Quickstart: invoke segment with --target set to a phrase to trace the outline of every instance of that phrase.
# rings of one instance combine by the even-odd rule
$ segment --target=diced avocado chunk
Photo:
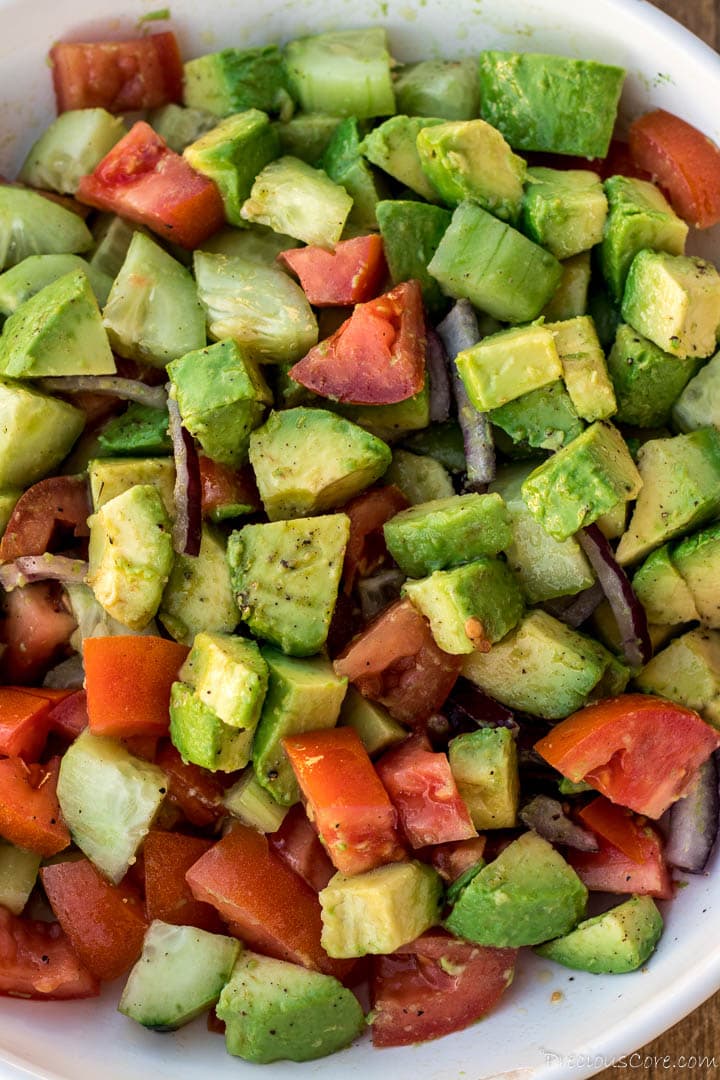
[[[255,179],[249,196],[243,204],[240,215],[243,220],[270,226],[274,231],[287,234],[310,245],[316,245],[327,248],[333,246],[340,240],[353,200],[341,185],[332,182],[324,172],[297,158],[285,156],[269,163]]]
[[[157,489],[169,517],[173,517],[175,513],[174,494],[175,472],[174,459],[167,458],[102,458],[89,461],[87,470],[93,509],[97,511],[108,502],[137,485],[150,485]]]
[[[466,494],[419,504],[397,514],[384,525],[384,537],[390,553],[404,574],[418,579],[437,570],[445,569],[465,563],[481,556],[495,555],[507,546],[511,538],[511,532],[508,512],[500,495]]]
[[[392,461],[384,476],[385,483],[396,485],[407,498],[411,505],[425,504],[431,501],[452,498],[455,494],[451,478],[443,465],[432,457],[412,453],[402,449],[396,449],[392,455]]]
[[[345,550],[349,534],[349,519],[344,513],[247,526],[231,534],[227,548],[232,584],[241,617],[254,634],[278,646],[289,655],[309,656],[319,651],[325,643],[336,601]]]
[[[690,591],[701,622],[705,626],[720,628],[720,592],[717,587],[720,580],[720,524],[716,523],[701,531],[682,540],[672,552],[672,562],[682,577]]]
[[[235,817],[250,827],[264,833],[273,833],[280,828],[289,808],[281,805],[270,795],[260,783],[253,767],[249,765],[235,783],[227,789],[223,798],[223,806]]]
[[[362,1009],[356,997],[335,978],[286,962],[243,950],[221,994],[216,1015],[226,1023],[226,1046],[229,1053],[254,1063],[267,1063],[286,1059],[297,1062],[317,1059],[342,1049],[361,1033],[365,1023]]]
[[[407,730],[394,720],[382,706],[362,696],[354,687],[349,686],[342,706],[340,716],[340,726],[350,726],[355,729],[369,755],[375,756],[400,743],[407,737]]]
[[[362,155],[363,144],[357,119],[349,116],[338,124],[319,162],[320,166],[334,182],[341,185],[353,199],[353,205],[348,218],[346,229],[351,225],[366,229],[376,229],[378,225],[376,211],[377,203],[388,196],[388,182],[370,167]],[[343,237],[348,238],[346,230]]]
[[[377,437],[389,442],[395,441],[408,433],[425,428],[430,422],[430,404],[429,381],[426,377],[423,389],[411,397],[397,403],[386,405],[369,405],[363,406],[337,405],[327,399],[323,402],[327,408],[331,407]]]
[[[428,310],[436,313],[445,309],[446,302],[437,282],[428,271],[428,266],[451,220],[450,212],[440,207],[419,202],[399,199],[379,202],[376,209],[378,223],[383,241],[383,248],[394,285],[412,279],[420,281],[423,292],[423,301]]]
[[[285,50],[285,62],[290,88],[305,112],[325,110],[342,117],[354,116],[362,119],[390,115],[396,111],[385,28],[371,27],[366,29],[335,31],[290,41]]]
[[[573,869],[548,842],[533,832],[527,832],[507,846],[495,860],[487,865],[473,878],[459,896],[444,924],[453,933],[481,945],[493,947],[516,947],[536,944],[566,933],[574,928],[586,908],[587,890]]]
[[[488,50],[481,53],[479,63],[480,111],[483,118],[501,131],[515,149],[553,152],[592,158],[606,156],[613,130],[625,72],[622,68],[593,61],[572,59],[568,57],[535,53],[517,53]]]
[[[662,427],[668,423],[675,402],[687,383],[697,371],[698,361],[693,357],[680,358],[667,353],[625,323],[618,327],[615,340],[607,361],[618,402],[617,422],[642,427],[655,428]]]
[[[283,111],[290,105],[282,55],[276,44],[245,50],[229,48],[190,60],[184,66],[184,80],[183,103],[192,108],[204,110],[222,118],[252,108],[270,112]]]
[[[527,614],[510,634],[485,654],[475,650],[464,662],[462,674],[486,693],[513,709],[551,719],[560,719],[581,708],[602,678],[612,659],[611,655],[604,647],[541,610],[534,610]]]
[[[647,251],[638,252],[630,266],[622,302],[622,316],[633,328],[675,357],[708,357],[715,351],[720,323],[720,275],[714,265],[701,258]]]
[[[280,155],[280,144],[277,132],[271,125],[267,114],[257,109],[251,109],[226,117],[218,126],[205,133],[185,148],[183,155],[193,169],[210,178],[217,186],[223,201],[227,221],[233,225],[240,226],[244,224],[240,211],[242,204],[249,197],[255,178],[268,163]]]
[[[637,253],[645,249],[667,252],[674,255],[683,255],[689,226],[676,215],[660,190],[648,181],[621,176],[614,176],[605,181],[605,191],[608,201],[609,211],[604,234],[599,251],[599,259],[602,272],[611,295],[617,302],[621,302],[629,268]]]
[[[459,353],[456,359],[456,366],[472,404],[480,411],[495,409],[531,391],[554,382],[562,377],[562,368],[552,331],[541,324],[502,331],[485,338],[475,345]]]
[[[205,310],[209,334],[214,340],[233,339],[239,345],[248,349],[255,359],[262,363],[295,362],[317,343],[318,329],[315,317],[302,289],[281,270],[271,266],[263,266],[252,258],[195,252],[194,266],[199,298]]]
[[[173,564],[173,556],[170,520],[157,489],[149,485],[135,485],[103,505],[87,520],[90,530],[88,582],[98,601],[108,614],[132,630],[142,630],[156,613]]]
[[[300,112],[284,122],[276,121],[273,126],[278,136],[280,147],[280,154],[296,157],[311,165],[317,165],[327,149],[338,127],[342,122],[340,117],[322,112],[304,113]]]
[[[517,745],[512,732],[506,728],[485,728],[460,735],[449,742],[448,753],[451,770],[461,796],[468,808],[474,825],[480,831],[493,828],[512,828],[516,826],[519,795],[519,779]]]
[[[202,632],[196,635],[191,651],[180,672],[180,678],[194,688],[197,697],[225,723],[240,730],[254,729],[258,723],[268,684],[267,666],[255,642],[228,634]]]
[[[160,621],[175,639],[190,646],[196,634],[203,630],[213,633],[229,633],[238,625],[239,617],[234,597],[226,555],[226,539],[221,531],[205,523],[202,530],[199,556],[176,555],[162,598],[159,614]]]
[[[181,154],[187,146],[196,141],[202,135],[217,125],[217,116],[205,109],[192,108],[172,103],[150,111],[147,121],[173,151]]]
[[[710,520],[720,512],[720,432],[709,427],[671,438],[652,439],[644,443],[637,456],[642,484],[630,523],[617,548],[616,557],[622,565],[633,563],[666,541]]]
[[[479,105],[479,91],[476,61],[471,57],[457,61],[429,60],[403,66],[396,74],[394,86],[398,112],[412,116],[432,116],[452,120],[470,120],[478,115]]]
[[[372,130],[365,138],[361,150],[370,162],[382,169],[400,183],[431,202],[438,201],[438,192],[427,176],[422,166],[417,146],[417,140],[422,130],[444,122],[439,118],[395,115]]]
[[[673,640],[661,651],[656,654],[635,678],[638,688],[644,692],[668,698],[698,712],[710,723],[720,728],[720,634],[717,630],[695,629]]]
[[[99,444],[104,452],[110,455],[136,456],[143,457],[147,455],[166,455],[172,451],[172,444],[168,432],[168,415],[166,409],[160,409],[132,402],[123,414],[114,418],[104,426],[98,437]]]
[[[48,285],[71,272],[81,270],[86,274],[99,305],[104,306],[112,284],[112,278],[107,274],[97,269],[80,256],[71,254],[48,254],[29,256],[20,263],[3,272],[0,276],[0,313],[6,316],[12,315],[22,304]]]
[[[47,285],[23,303],[6,321],[0,339],[0,372],[9,377],[28,378],[48,376],[115,374],[115,363],[103,325],[97,301],[87,275],[82,268],[66,274]]]
[[[0,905],[15,915],[20,915],[24,908],[35,885],[42,856],[34,852],[23,850],[0,838]]]
[[[549,322],[560,320],[569,320],[586,314],[588,310],[588,292],[591,274],[590,252],[583,252],[561,262],[562,276],[555,291],[541,313]]]
[[[669,544],[652,552],[634,574],[632,581],[632,585],[638,599],[643,606],[650,623],[673,624],[699,620],[700,616],[691,591],[670,554]]]
[[[714,426],[720,430],[720,353],[716,353],[713,357],[687,384],[675,403],[672,412],[673,422],[683,433],[707,426]]]
[[[530,511],[551,536],[562,541],[616,506],[620,500],[628,501],[636,497],[642,485],[642,480],[622,437],[615,427],[606,421],[596,421],[570,443],[533,471],[522,484],[522,496]]]
[[[141,956],[129,974],[118,1008],[122,1014],[152,1030],[161,1031],[175,1030],[202,1014],[216,1003],[229,977],[242,946],[237,939],[188,926],[176,926],[155,919],[146,932]]]
[[[456,206],[464,200],[475,201],[501,219],[513,222],[518,219],[522,204],[526,165],[525,160],[514,153],[499,131],[481,119],[448,122],[422,128],[417,135],[417,148],[421,166],[432,186],[449,206]]]
[[[651,896],[635,896],[602,914],[583,921],[569,934],[538,947],[536,953],[567,967],[597,974],[631,972],[642,966],[652,953],[662,933],[663,920]]]
[[[529,392],[489,412],[489,418],[493,425],[502,429],[515,443],[529,447],[556,450],[567,444],[579,435],[585,426],[579,418],[571,399],[562,382],[558,381]]]
[[[246,766],[251,758],[253,731],[232,726],[223,722],[213,710],[205,704],[193,687],[183,682],[175,682],[172,686],[170,701],[170,736],[173,744],[184,760],[211,771],[233,772]]]
[[[546,248],[558,259],[564,260],[590,249],[601,241],[608,210],[608,203],[599,175],[587,170],[561,170],[543,167],[532,167],[527,172],[527,186],[523,206],[523,227],[532,239]]]
[[[49,473],[66,457],[84,427],[85,415],[81,410],[63,401],[35,391],[12,380],[0,379],[0,429],[3,433],[3,446],[0,452],[0,489],[29,486]]]
[[[476,204],[468,202],[459,205],[428,267],[429,273],[436,278],[444,292],[453,297],[469,299],[474,306],[502,321],[518,323],[534,320],[551,298],[562,277],[562,266],[552,255],[506,223],[502,222]]]
[[[61,812],[75,843],[103,874],[116,884],[123,878],[139,847],[150,828],[167,791],[166,774],[157,766],[130,754],[121,743],[113,739],[97,736],[85,730],[72,743],[61,759],[57,790]]]
[[[280,804],[288,806],[300,800],[300,792],[295,776],[281,742],[287,736],[334,727],[337,723],[347,686],[347,679],[336,675],[330,662],[323,656],[300,659],[286,656],[270,646],[263,646],[262,653],[268,668],[268,690],[253,748],[254,766],[258,781]]]
[[[78,253],[88,251],[93,245],[93,237],[85,223],[79,215],[36,192],[11,185],[3,185],[0,189],[0,268],[4,269],[21,262],[30,255],[61,253]]]
[[[581,316],[555,323],[546,323],[546,328],[551,331],[562,367],[564,383],[573,405],[580,417],[589,422],[610,417],[615,413],[617,406],[615,394],[604,353],[597,334],[593,320],[588,316]]]
[[[331,957],[358,957],[370,954],[385,955],[413,940],[439,921],[442,886],[440,877],[431,866],[414,861],[386,865],[349,877],[337,872],[319,895],[322,911],[323,930],[321,939],[324,948]]]
[[[355,424],[326,410],[299,407],[294,409],[273,412],[265,424],[250,436],[250,460],[254,469],[260,495],[269,518],[275,520],[316,513],[342,505],[382,476],[390,465],[391,453],[386,444]]]
[[[404,440],[404,446],[412,452],[427,455],[439,463],[452,474],[464,474],[467,467],[462,430],[455,419],[439,423],[434,423]]]
[[[81,177],[92,172],[102,159],[126,133],[126,128],[121,118],[112,115],[102,107],[66,111],[60,114],[34,143],[29,151],[18,177],[22,183],[34,188],[47,189],[66,194],[75,195]]]

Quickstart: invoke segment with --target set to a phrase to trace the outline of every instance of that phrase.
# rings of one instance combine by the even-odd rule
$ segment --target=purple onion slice
[[[149,386],[138,380],[109,375],[89,376],[68,376],[48,377],[37,380],[43,390],[49,393],[64,393],[91,392],[97,394],[114,396],[126,400],[133,401],[152,408],[165,409],[167,401],[167,389],[163,386]]]
[[[595,584],[573,596],[558,598],[547,601],[542,605],[547,612],[570,627],[575,629],[581,626],[593,613],[606,596],[599,582]]]
[[[46,553],[40,555],[22,556],[13,561],[0,566],[0,586],[8,592],[16,588],[21,588],[30,583],[45,580],[55,580],[64,584],[84,582],[88,569],[88,564],[82,560]]]
[[[576,824],[566,815],[560,802],[548,796],[540,794],[536,796],[519,811],[521,821],[551,843],[564,845],[583,851],[594,852],[600,849],[595,837],[592,833]]]
[[[645,610],[637,597],[627,576],[616,560],[610,544],[596,524],[592,524],[577,532],[576,538],[591,564],[611,608],[621,636],[623,652],[627,663],[634,669],[642,668],[652,657],[652,647]]]
[[[516,735],[520,729],[512,711],[485,693],[465,678],[460,677],[456,682],[442,710],[454,733],[476,730],[480,727],[506,727]]]
[[[718,789],[718,759],[714,756],[703,763],[688,794],[672,805],[665,817],[668,833],[665,851],[666,860],[673,866],[691,873],[700,873],[704,870],[717,837],[720,820],[720,793]]]
[[[437,333],[429,327],[426,338],[426,367],[429,383],[429,414],[431,423],[448,421],[450,415],[451,397],[451,389],[446,356],[443,344]]]
[[[174,493],[176,513],[173,529],[173,544],[177,553],[196,557],[200,552],[202,520],[201,485],[199,458],[193,439],[183,425],[177,403],[173,398],[168,398],[169,431],[173,446],[176,474]]]

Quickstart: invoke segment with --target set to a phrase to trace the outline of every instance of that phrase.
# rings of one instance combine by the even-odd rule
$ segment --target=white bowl
[[[465,1032],[412,1048],[376,1051],[365,1041],[339,1055],[303,1065],[284,1063],[257,1070],[225,1054],[222,1039],[206,1032],[204,1019],[173,1035],[150,1034],[114,1012],[118,989],[110,986],[97,1002],[39,1003],[0,999],[0,1077],[29,1075],[51,1080],[190,1080],[262,1077],[364,1080],[376,1070],[386,1070],[396,1080],[480,1080],[494,1076],[512,1080],[583,1080],[663,1032],[720,987],[720,860],[716,854],[707,876],[694,877],[664,909],[666,932],[646,971],[620,976],[592,976],[555,966],[524,951],[514,985],[489,1017]],[[255,0],[171,0],[173,23],[186,56],[229,46],[258,44],[325,29],[382,23],[388,27],[393,51],[401,60],[473,54],[486,47],[556,52],[618,63],[629,69],[622,113],[631,117],[653,105],[678,113],[720,142],[720,57],[643,0],[389,0],[388,4],[363,0]],[[50,74],[44,60],[50,44],[61,37],[89,40],[134,33],[137,17],[162,5],[156,0],[0,0],[0,132],[0,173],[13,176],[34,136],[50,121],[53,105]],[[701,249],[720,258],[720,233],[703,237]],[[710,1047],[677,1047],[678,1054],[712,1052]]]

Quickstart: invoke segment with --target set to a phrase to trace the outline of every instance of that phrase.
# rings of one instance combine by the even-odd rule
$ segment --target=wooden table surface
[[[720,992],[700,1008],[660,1037],[642,1049],[636,1057],[628,1060],[628,1064],[643,1061],[633,1069],[618,1066],[604,1070],[597,1080],[617,1080],[624,1075],[642,1075],[651,1080],[668,1080],[671,1076],[684,1077],[688,1080],[702,1080],[712,1075],[705,1071],[682,1069],[676,1064],[681,1056],[702,1055],[720,1055]],[[720,0],[651,0],[654,4],[675,18],[720,51]],[[720,1076],[720,1067],[711,1074]]]

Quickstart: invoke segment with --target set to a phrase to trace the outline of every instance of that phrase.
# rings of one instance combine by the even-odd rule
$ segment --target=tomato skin
[[[172,151],[147,123],[139,120],[104,158],[92,173],[81,178],[77,193],[78,200],[91,206],[117,214],[129,220],[146,226],[162,237],[189,249],[196,248],[225,223],[223,203],[216,185],[209,179],[194,171],[183,157]]]
[[[626,694],[587,706],[560,723],[535,745],[537,752],[556,769],[572,781],[584,780],[612,801],[652,818],[658,818],[675,801],[686,793],[698,768],[720,744],[720,733],[705,723],[697,713],[661,698],[639,694]]]
[[[77,43],[58,43],[50,51],[49,57],[51,62],[58,114],[68,110],[101,107],[113,113],[122,113],[155,108],[182,100],[183,66],[175,35],[171,31],[123,42]]]
[[[100,988],[98,981],[81,963],[61,927],[56,923],[47,923],[13,915],[0,906],[0,995],[49,1000],[75,999],[97,996]]]
[[[34,764],[28,765],[20,758],[7,758],[0,761],[0,835],[19,847],[34,851],[46,857],[55,854],[70,846],[70,834],[62,819],[57,796],[57,782],[61,760],[56,756],[45,765]]]
[[[388,556],[383,530],[383,525],[401,511],[408,508],[409,502],[400,489],[393,485],[367,490],[351,500],[339,510],[350,518],[350,532],[345,554],[343,573],[344,590],[347,595],[351,593],[357,578],[367,576],[377,569]]]
[[[335,867],[344,874],[357,874],[387,863],[403,860],[407,857],[397,832],[397,814],[355,729],[348,727],[341,727],[284,738],[282,742],[308,806],[308,813]]]
[[[676,212],[691,224],[703,230],[720,222],[720,148],[696,128],[679,117],[664,110],[658,109],[639,117],[630,127],[629,136],[630,153],[636,164],[647,171],[665,189]]]
[[[648,832],[646,839],[645,858],[642,863],[636,862],[608,841],[598,837],[599,850],[595,852],[584,852],[568,849],[565,854],[566,859],[589,890],[619,894],[645,894],[660,899],[672,899],[673,888],[669,870],[663,859],[660,840],[657,834]]]
[[[308,354],[290,369],[289,376],[317,394],[348,404],[367,405],[396,403],[412,397],[423,389],[425,374],[425,325],[420,284],[416,280],[400,284],[382,296],[365,304],[358,305],[348,320],[332,335],[312,348]]]
[[[75,537],[89,537],[87,522],[91,510],[86,482],[75,477],[51,477],[36,483],[23,493],[14,508],[0,543],[0,562],[7,562],[26,555],[39,555],[53,550],[53,536],[57,528],[72,529]]]
[[[471,839],[478,836],[468,810],[459,793],[446,754],[433,752],[428,739],[422,735],[414,735],[397,747],[390,750],[377,761],[375,767],[399,815],[402,828],[413,848]]]
[[[452,882],[456,880],[467,870],[474,866],[483,858],[487,841],[484,836],[479,836],[464,840],[439,844],[417,851],[417,857],[431,864],[445,881]]]
[[[162,768],[168,779],[168,800],[178,807],[189,823],[200,828],[210,826],[227,814],[222,804],[225,789],[218,776],[192,763],[184,763],[179,753],[169,741],[161,743],[155,757],[155,763]]]
[[[40,682],[48,668],[69,649],[69,640],[77,624],[64,606],[62,591],[52,582],[37,582],[14,590],[4,597],[4,617],[0,623],[0,640],[6,647],[0,659],[0,680],[12,684],[30,684]]]
[[[201,498],[203,518],[215,518],[217,512],[230,505],[244,504],[253,507],[257,511],[261,510],[262,506],[252,470],[249,466],[236,470],[216,462],[203,455],[199,455],[200,466]]]
[[[50,726],[49,719],[52,704],[48,700],[25,693],[21,690],[10,687],[0,687],[0,755],[23,758],[27,762],[37,761],[45,745]]]
[[[371,300],[381,288],[387,274],[387,270],[381,237],[375,233],[339,242],[332,252],[316,246],[292,249],[278,254],[278,261],[293,271],[298,277],[309,302],[318,307],[353,305]]]
[[[518,950],[481,947],[451,937],[440,930],[432,930],[390,955],[374,958],[371,988],[373,1010],[372,1033],[373,1045],[380,1047],[401,1046],[432,1039],[464,1029],[485,1014],[498,1000],[512,981]]]
[[[642,863],[646,857],[648,845],[644,842],[645,836],[642,825],[630,811],[600,796],[579,810],[577,816],[597,835],[610,843],[635,863]]]
[[[436,645],[428,623],[417,611],[409,600],[400,600],[386,609],[355,638],[334,662],[335,673],[347,677],[363,695],[384,705],[395,720],[417,729],[442,707],[458,677],[463,658],[445,653]]]
[[[211,932],[224,933],[224,927],[214,907],[195,899],[186,881],[185,876],[190,867],[213,846],[213,840],[157,830],[150,830],[143,844],[145,895],[147,916],[149,921],[157,919],[176,925],[189,925]]]
[[[335,869],[322,844],[302,805],[297,804],[290,809],[278,831],[267,836],[270,846],[315,892],[319,892],[324,888],[335,873]]]

